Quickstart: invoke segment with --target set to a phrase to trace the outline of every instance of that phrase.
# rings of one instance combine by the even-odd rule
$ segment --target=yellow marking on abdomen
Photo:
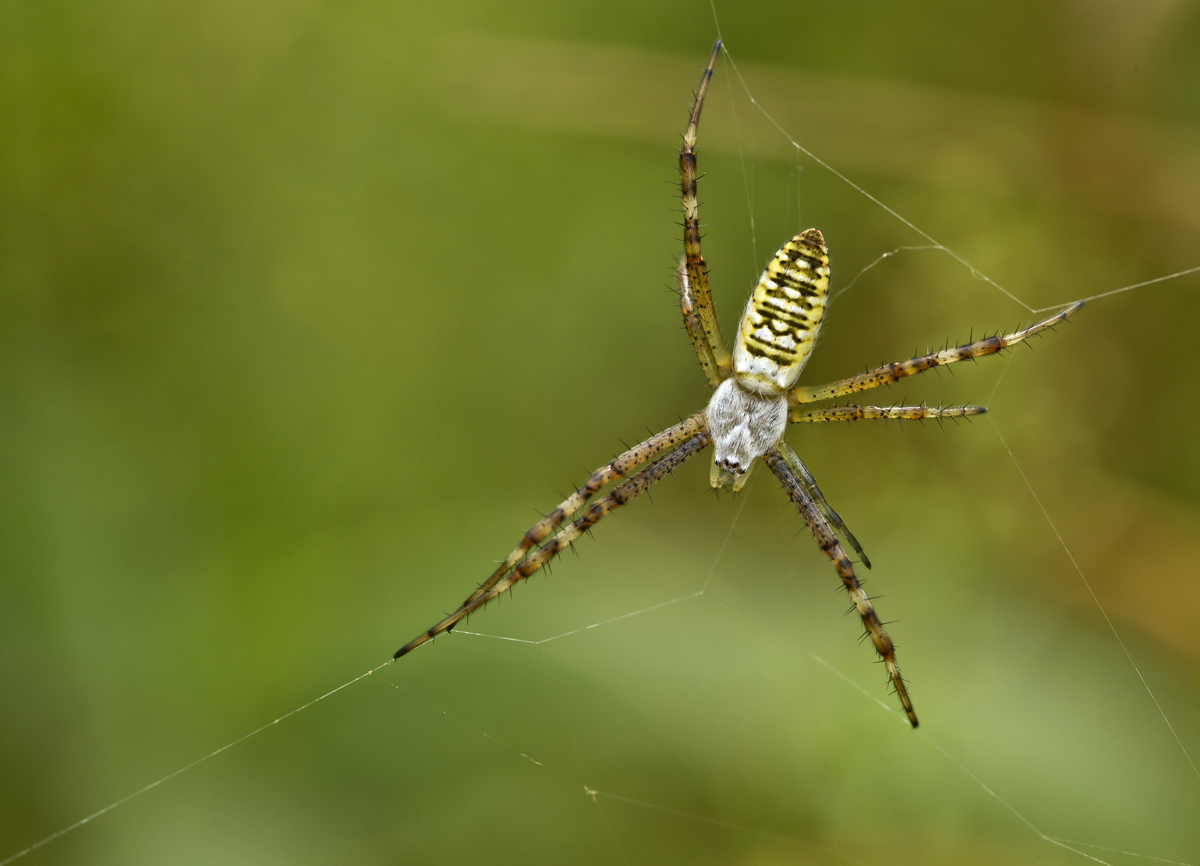
[[[814,346],[827,299],[829,279],[829,257],[821,232],[814,228],[798,234],[778,251],[764,272],[747,305],[739,326],[733,353],[734,374],[740,384],[749,390],[765,395],[780,395],[794,386]]]

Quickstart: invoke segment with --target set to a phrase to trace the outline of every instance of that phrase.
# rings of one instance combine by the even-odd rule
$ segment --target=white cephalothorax
[[[781,440],[788,420],[786,396],[766,397],[748,390],[739,384],[735,377],[724,381],[715,391],[705,411],[705,416],[714,447],[714,461],[711,472],[711,482],[714,487],[732,486],[735,491],[743,487],[753,463]]]

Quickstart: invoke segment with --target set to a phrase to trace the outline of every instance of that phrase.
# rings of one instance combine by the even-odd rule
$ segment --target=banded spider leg
[[[679,288],[681,309],[688,334],[710,387],[714,389],[732,374],[732,358],[721,334],[711,296],[706,263],[702,255],[697,194],[696,145],[699,121],[709,83],[722,48],[721,40],[716,41],[696,92],[680,154],[681,193],[684,218],[684,253],[676,273]]]
[[[1084,306],[1084,301],[1078,301],[1056,313],[1023,329],[1004,335],[997,335],[907,360],[884,365],[849,378],[815,386],[799,386],[789,391],[788,400],[791,407],[838,397],[890,384],[908,376],[924,372],[930,369],[997,353],[1059,324]],[[861,407],[872,411],[859,416],[863,418],[906,418],[949,417],[961,408],[960,415],[977,414],[987,411],[981,407],[957,407],[935,410],[918,407],[895,408],[893,415],[883,414],[890,410],[879,407]],[[792,409],[791,421],[846,420],[859,420],[846,412],[844,417],[834,413],[827,417]],[[855,409],[860,407],[832,407],[839,409]],[[917,414],[918,410],[927,414]]]
[[[396,651],[393,658],[400,658],[423,644],[450,630],[469,615],[535,573],[606,515],[628,503],[708,445],[710,440],[702,415],[696,415],[632,448],[592,475],[588,482],[550,514],[527,532],[521,543],[489,579],[450,615]],[[617,486],[555,536],[535,547],[609,480],[617,479],[651,457],[657,459]]]
[[[821,549],[832,561],[877,652],[884,662],[893,686],[902,704],[911,726],[915,728],[919,723],[895,658],[895,648],[873,607],[869,598],[854,573],[852,565],[840,545],[829,523],[803,483],[779,450],[771,450],[763,458],[782,484],[786,493],[804,519]]]
[[[625,476],[639,465],[678,445],[705,427],[703,415],[695,415],[643,441],[593,472],[585,484],[525,533],[520,543],[486,580],[463,604],[469,604],[486,593],[510,571],[528,552],[533,546],[540,543],[561,524],[609,482]]]

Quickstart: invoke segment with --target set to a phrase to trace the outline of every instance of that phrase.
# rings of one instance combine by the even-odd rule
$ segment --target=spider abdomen
[[[742,386],[756,393],[773,396],[782,394],[794,386],[814,346],[827,299],[830,269],[827,249],[820,230],[812,228],[797,235],[779,250],[768,265],[750,299],[740,322],[733,352],[733,374]]]

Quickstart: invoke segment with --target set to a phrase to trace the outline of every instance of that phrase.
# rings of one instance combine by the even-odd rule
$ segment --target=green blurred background
[[[679,251],[674,164],[687,104],[717,30],[707,3],[323,3],[303,1],[78,4],[9,0],[0,18],[0,859],[362,673],[463,598],[542,510],[622,447],[702,407],[707,392],[680,323],[670,275]],[[601,526],[553,570],[470,622],[471,630],[538,641],[707,588],[699,597],[537,646],[451,635],[26,857],[32,863],[1069,863],[1083,860],[1043,839],[955,765],[957,759],[1044,834],[1186,862],[1200,858],[1200,783],[1008,455],[1005,438],[1186,747],[1200,754],[1200,453],[1199,279],[1194,276],[1097,301],[1035,349],[892,389],[881,401],[988,402],[993,414],[972,424],[798,428],[788,435],[874,560],[870,585],[897,641],[923,727],[907,731],[829,566],[765,471],[736,499],[710,493],[703,458]],[[915,2],[717,4],[723,33],[749,89],[785,130],[1035,308],[1200,266],[1200,7],[1180,0],[980,4]],[[728,333],[766,257],[802,225],[823,228],[839,286],[886,251],[924,240],[797,152],[760,116],[722,60],[701,129],[702,211],[719,312]],[[940,252],[892,256],[833,305],[807,383],[1030,319],[1029,312]],[[1085,848],[1112,864],[1135,859]]]

